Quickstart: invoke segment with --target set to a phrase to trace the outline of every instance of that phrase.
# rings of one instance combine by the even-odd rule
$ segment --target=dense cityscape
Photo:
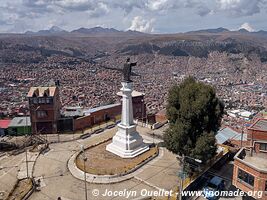
[[[199,80],[213,85],[216,89],[219,96],[226,104],[229,109],[243,109],[253,112],[257,112],[266,106],[267,102],[266,97],[266,78],[267,64],[260,62],[257,57],[249,60],[241,54],[237,55],[228,55],[224,53],[212,52],[208,58],[160,56],[148,55],[142,55],[133,57],[132,59],[138,61],[138,65],[133,69],[139,76],[134,77],[136,91],[145,92],[145,101],[149,112],[155,113],[165,108],[168,90],[173,84],[178,83],[185,77],[189,75],[195,77]],[[63,106],[80,106],[92,108],[117,102],[118,100],[116,94],[119,90],[120,86],[121,74],[119,70],[106,69],[105,67],[117,69],[121,69],[124,61],[126,57],[111,56],[97,61],[97,63],[90,63],[74,58],[70,58],[62,56],[52,56],[45,63],[31,64],[4,64],[1,68],[1,95],[2,99],[1,110],[2,116],[16,116],[21,112],[20,108],[27,105],[27,100],[25,96],[31,86],[45,86],[53,84],[58,80],[60,81],[61,98]],[[69,64],[73,62],[78,64]]]
[[[142,0],[138,1],[88,0],[30,0],[14,1],[2,0],[0,8],[0,200],[148,200],[267,200],[267,53],[266,0],[230,0],[204,1]]]

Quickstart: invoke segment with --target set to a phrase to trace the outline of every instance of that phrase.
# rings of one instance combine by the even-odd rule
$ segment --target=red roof
[[[7,129],[9,125],[11,121],[12,120],[0,120],[0,128],[6,129],[6,127]]]

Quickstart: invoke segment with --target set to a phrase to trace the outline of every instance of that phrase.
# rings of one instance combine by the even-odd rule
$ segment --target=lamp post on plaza
[[[85,152],[84,147],[85,146],[81,145],[81,151],[83,155],[84,167],[84,178],[85,192],[85,200],[87,200],[88,199],[87,194],[87,187],[86,172],[86,163],[87,159],[85,155]]]
[[[27,178],[29,178],[29,172],[28,167],[29,169],[28,165],[28,161],[27,148],[25,148],[26,160],[26,166]]]
[[[240,146],[242,149],[243,145],[243,141],[244,129],[244,125],[242,125],[241,139]]]
[[[40,107],[39,105],[38,107],[34,109],[35,115],[35,134],[37,134],[37,125],[36,121],[37,117],[37,111]]]
[[[24,112],[25,120],[25,125],[23,131],[24,129],[24,136],[26,135],[26,131],[28,135],[28,133],[29,132],[28,129],[29,130],[27,124],[28,126],[27,119],[27,112],[26,107]],[[25,147],[25,160],[26,168],[27,178],[29,178],[28,162],[28,160],[27,147]],[[26,130],[27,127],[27,131]]]
[[[183,183],[183,181],[185,177],[184,169],[185,167],[185,158],[187,158],[195,161],[199,163],[202,163],[202,161],[198,159],[193,158],[188,156],[186,156],[183,154],[182,153],[182,157],[178,157],[177,155],[177,159],[180,160],[182,165],[180,175],[181,180],[180,178],[179,196],[179,199],[182,200]]]
[[[144,100],[142,98],[141,103],[142,101],[141,108],[141,112],[142,124],[142,128],[144,126],[143,123],[144,118],[143,114],[144,112]]]

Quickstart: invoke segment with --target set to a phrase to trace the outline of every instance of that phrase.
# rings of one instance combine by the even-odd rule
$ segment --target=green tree
[[[194,78],[190,77],[183,81],[180,85],[173,86],[169,91],[167,109],[167,115],[170,122],[170,126],[167,130],[164,136],[164,140],[167,148],[173,152],[180,155],[184,154],[184,155],[200,159],[205,162],[216,154],[215,135],[219,128],[224,109],[224,105],[216,96],[215,90],[212,86],[196,81]]]

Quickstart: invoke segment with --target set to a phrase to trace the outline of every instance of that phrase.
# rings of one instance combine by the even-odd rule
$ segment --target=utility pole
[[[28,165],[28,161],[27,148],[25,148],[26,160],[26,168],[27,174],[27,178],[29,178],[29,174]]]
[[[179,189],[179,200],[182,200],[183,184],[184,174],[184,154],[182,154],[181,165],[182,163],[181,172],[180,186]]]
[[[85,192],[85,200],[88,200],[87,193],[87,187],[86,172],[86,163],[87,159],[85,155],[85,152],[84,147],[85,146],[81,145],[81,150],[83,154],[84,168],[84,178]]]
[[[185,176],[185,158],[191,159],[199,163],[202,163],[202,160],[197,159],[187,156],[186,157],[183,153],[181,158],[178,157],[176,158],[180,160],[182,165],[181,167],[180,180],[179,195],[179,200],[182,200],[183,184],[183,183]]]
[[[243,139],[244,129],[244,125],[242,125],[241,139],[240,147],[242,148],[243,146]]]
[[[144,125],[143,124],[144,116],[143,118],[144,106],[144,100],[142,98],[141,103],[142,101],[141,108],[141,112],[142,124],[142,128]]]
[[[25,159],[26,168],[27,178],[29,178],[28,163],[27,146],[26,148],[25,146],[25,155],[26,159],[25,157],[26,161]],[[25,131],[27,127],[28,130],[27,123],[27,115],[26,114],[27,114],[25,110],[25,117],[26,122],[23,131],[24,129],[24,137],[26,135],[26,131]],[[27,132],[28,134],[28,131]]]

